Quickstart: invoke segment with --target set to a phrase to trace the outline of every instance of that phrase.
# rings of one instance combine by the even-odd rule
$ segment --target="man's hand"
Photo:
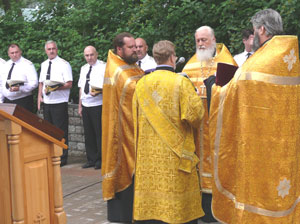
[[[40,109],[41,104],[43,101],[43,97],[39,95],[38,98],[37,105],[39,111]]]
[[[14,86],[10,87],[10,91],[12,92],[15,92],[19,91],[20,87],[18,86]]]
[[[90,91],[90,95],[94,97],[100,94],[100,92],[94,92]]]
[[[78,113],[80,116],[81,118],[82,116],[82,107],[79,103],[78,108]]]

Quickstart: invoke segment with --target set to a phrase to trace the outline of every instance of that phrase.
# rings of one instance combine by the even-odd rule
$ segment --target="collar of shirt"
[[[21,55],[20,59],[15,62],[14,63],[11,59],[7,62],[11,65],[12,65],[12,63],[18,64],[22,62],[23,61],[23,57]]]
[[[174,68],[172,66],[168,65],[158,65],[156,68],[156,70],[166,70],[174,72]]]
[[[142,64],[146,62],[148,60],[149,56],[147,53],[144,58],[138,61],[141,61]]]
[[[249,53],[252,55],[254,52],[252,51],[248,52],[248,51],[245,50],[243,53],[244,56],[245,54],[245,56]]]
[[[96,62],[91,66],[93,67],[97,66],[100,62],[97,58]],[[88,67],[92,65],[88,64]]]
[[[56,57],[50,60],[50,59],[48,57],[47,63],[49,63],[49,61],[53,62],[52,63],[57,61],[57,59],[58,61],[60,57],[57,55]]]

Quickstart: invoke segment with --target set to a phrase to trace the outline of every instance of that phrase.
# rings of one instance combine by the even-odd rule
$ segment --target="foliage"
[[[72,67],[74,80],[71,95],[71,99],[76,102],[78,97],[77,84],[80,68],[85,62],[83,56],[83,48],[88,45],[94,45],[98,50],[100,59],[105,61],[113,39],[117,33],[127,31],[138,37],[142,37],[147,40],[150,55],[153,44],[159,40],[166,39],[173,41],[177,47],[177,56],[183,56],[187,59],[193,55],[195,50],[194,33],[197,28],[203,25],[208,25],[214,28],[217,41],[224,43],[234,55],[243,50],[240,31],[245,28],[251,28],[250,19],[257,11],[267,8],[272,8],[278,11],[282,16],[286,33],[296,35],[300,34],[300,24],[298,20],[300,12],[300,2],[296,0],[272,0],[268,1],[248,0],[168,0],[63,0],[40,1],[28,0],[24,3],[40,7],[33,21],[26,21],[20,14],[20,4],[17,5],[11,0],[13,8],[0,18],[0,57],[7,59],[7,46],[13,42],[17,42],[23,50],[23,56],[34,62],[37,70],[39,70],[41,62],[45,60],[44,45],[45,41],[51,39],[58,41],[59,55],[70,63]]]

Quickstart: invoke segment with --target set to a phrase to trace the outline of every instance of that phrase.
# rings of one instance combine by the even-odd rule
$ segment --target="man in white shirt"
[[[101,120],[102,116],[102,90],[103,84],[106,65],[104,62],[97,59],[98,55],[96,49],[92,46],[87,46],[84,50],[84,56],[87,63],[81,67],[80,75],[78,83],[79,91],[79,97],[78,112],[82,118],[83,122],[85,138],[85,146],[86,150],[87,162],[81,168],[86,168],[93,167],[96,169],[100,169],[102,164],[101,161],[101,150],[102,124]]]
[[[144,73],[148,73],[152,71],[156,68],[157,65],[155,61],[152,57],[147,54],[148,47],[146,41],[142,38],[137,38],[135,39],[136,47],[136,51],[138,58],[137,65],[140,65],[138,66],[146,72]]]
[[[38,80],[36,71],[34,66],[32,62],[22,57],[22,52],[20,48],[17,44],[11,44],[8,49],[8,55],[10,58],[1,68],[1,96],[0,103],[11,103],[19,105],[32,112],[33,112],[33,98],[32,91],[36,88],[38,84]]]
[[[3,96],[2,93],[2,89],[1,82],[2,72],[4,68],[4,65],[6,62],[4,59],[0,58],[0,103],[2,103]]]
[[[0,58],[0,66],[1,66],[7,62],[3,59],[1,58]]]
[[[244,43],[245,48],[244,52],[241,53],[234,56],[234,60],[235,60],[239,67],[241,67],[244,62],[254,53],[252,50],[253,40],[254,38],[253,31],[249,29],[246,29],[242,31],[243,45]]]
[[[66,61],[57,55],[57,51],[58,51],[56,42],[52,41],[47,41],[45,45],[45,51],[48,57],[48,59],[41,64],[41,69],[39,81],[38,102],[38,110],[40,110],[42,101],[44,104],[43,111],[44,119],[48,121],[57,127],[63,130],[64,132],[65,143],[68,144],[68,103],[70,91],[72,84],[73,79],[72,76],[72,70],[70,64]],[[61,157],[61,167],[67,164],[68,151],[63,149],[63,154]],[[61,83],[60,85],[53,88],[45,85],[45,81],[51,81]]]

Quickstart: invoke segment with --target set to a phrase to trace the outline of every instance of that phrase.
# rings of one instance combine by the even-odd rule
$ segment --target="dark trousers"
[[[131,184],[129,187],[122,191],[115,194],[115,198],[112,199],[107,201],[107,217],[108,221],[113,222],[121,222],[130,223],[132,222],[133,206],[133,192],[134,184]],[[134,182],[135,181],[131,182],[134,183]]]
[[[33,95],[30,95],[19,99],[13,100],[9,100],[8,98],[4,98],[4,103],[7,103],[16,104],[24,108],[33,113],[34,113],[33,110]]]
[[[166,223],[161,221],[155,220],[146,220],[144,221],[134,221],[135,224],[168,224]],[[198,223],[198,219],[190,221],[186,223],[183,224],[196,224]]]
[[[102,128],[102,105],[98,106],[92,107],[86,107],[82,106],[82,116],[84,129],[85,143],[86,153],[87,159],[89,163],[97,164],[101,164],[101,160]]]
[[[48,121],[57,127],[63,130],[64,134],[65,144],[68,145],[68,126],[69,122],[68,109],[68,104],[66,101],[65,103],[53,104],[44,104],[43,112],[44,116],[44,119]],[[63,149],[63,154],[61,157],[61,164],[66,164],[67,162],[68,154],[68,150]]]
[[[208,223],[213,222],[217,222],[213,216],[211,208],[212,198],[212,194],[207,193],[203,193],[202,196],[202,207],[205,214],[204,216],[200,218],[202,221]]]

